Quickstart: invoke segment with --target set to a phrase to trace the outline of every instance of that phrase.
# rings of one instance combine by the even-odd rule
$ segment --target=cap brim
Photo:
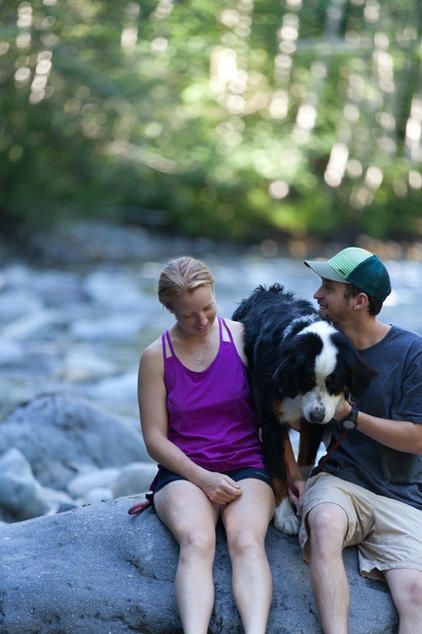
[[[329,280],[344,283],[348,283],[346,279],[336,272],[327,262],[311,261],[304,261],[305,265],[306,265],[318,275],[322,278],[329,279]]]

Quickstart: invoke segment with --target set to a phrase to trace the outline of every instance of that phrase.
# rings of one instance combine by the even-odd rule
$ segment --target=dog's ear
[[[296,341],[295,338],[298,335],[308,326],[315,322],[320,320],[316,313],[310,313],[294,319],[287,327],[285,331],[284,336],[286,343],[285,345],[288,346],[292,341]],[[301,300],[301,304],[307,304],[306,300]]]
[[[285,367],[278,366],[273,375],[273,380],[278,387],[281,398],[294,398],[298,393],[298,383],[299,375],[297,369],[291,365],[285,365]]]
[[[277,385],[282,396],[293,398],[300,392],[301,377],[306,360],[301,349],[296,346],[294,342],[298,339],[295,337],[286,342],[280,347],[280,351],[278,357],[278,364],[274,370],[272,379]]]

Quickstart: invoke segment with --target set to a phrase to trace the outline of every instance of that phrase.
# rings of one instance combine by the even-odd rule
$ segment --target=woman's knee
[[[216,541],[216,536],[214,526],[212,531],[204,528],[191,528],[185,531],[179,538],[179,545],[181,552],[188,553],[198,556],[203,557],[213,556],[215,551]]]
[[[240,556],[246,554],[249,556],[261,555],[265,549],[264,542],[264,538],[261,534],[256,532],[246,526],[240,528],[232,533],[227,534],[228,547],[231,554],[238,555]]]

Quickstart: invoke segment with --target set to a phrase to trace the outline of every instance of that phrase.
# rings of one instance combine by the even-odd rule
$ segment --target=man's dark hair
[[[365,293],[367,295],[369,304],[368,305],[368,311],[370,315],[375,316],[379,314],[382,308],[383,302]],[[349,299],[350,297],[354,297],[365,291],[363,291],[352,284],[348,284],[344,294],[344,298]]]

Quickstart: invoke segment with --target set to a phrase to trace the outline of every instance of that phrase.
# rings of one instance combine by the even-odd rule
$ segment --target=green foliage
[[[33,0],[14,5],[0,0],[0,229],[10,231],[50,225],[65,214],[88,216],[96,214],[159,226],[173,232],[249,241],[312,234],[325,238],[363,233],[379,238],[420,236],[422,141],[421,6],[411,0],[404,0],[399,4],[306,0],[302,3],[222,1],[113,0]]]

